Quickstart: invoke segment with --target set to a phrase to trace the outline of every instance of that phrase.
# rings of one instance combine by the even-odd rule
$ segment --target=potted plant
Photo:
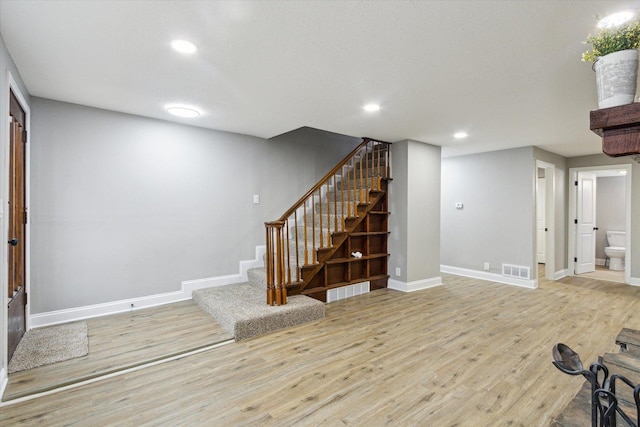
[[[640,20],[635,19],[621,25],[610,28],[604,28],[597,34],[588,36],[583,44],[591,45],[591,49],[582,54],[582,61],[594,63],[596,78],[599,108],[605,108],[632,103],[635,99],[638,65],[638,49],[640,45]]]

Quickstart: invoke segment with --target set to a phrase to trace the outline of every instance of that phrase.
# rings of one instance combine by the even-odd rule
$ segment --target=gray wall
[[[631,193],[631,247],[631,277],[636,278],[640,277],[640,250],[636,250],[640,247],[640,215],[636,215],[640,210],[640,164],[634,161],[629,157],[625,157],[611,158],[601,153],[596,155],[576,157],[567,159],[567,164],[568,168],[572,168],[626,164],[630,164],[632,168]]]
[[[567,217],[568,213],[567,209],[568,185],[568,174],[567,159],[559,155],[534,147],[533,151],[534,159],[555,165],[555,215],[554,219],[555,225],[555,231],[554,235],[555,245],[555,268],[556,272],[563,270],[567,268]],[[535,232],[535,223],[534,225],[534,234]]]
[[[604,247],[608,246],[606,236],[606,231],[625,231],[626,227],[626,196],[625,177],[598,177],[596,188],[596,221],[599,229],[596,233],[596,259],[605,259]]]
[[[31,181],[32,314],[180,290],[180,281],[238,273],[239,260],[254,258],[255,246],[264,244],[264,221],[276,219],[334,165],[356,146],[359,140],[306,128],[269,140],[249,136],[210,130],[33,97]],[[261,204],[252,204],[253,194],[260,194]]]
[[[513,149],[442,159],[441,260],[443,265],[482,271],[485,262],[490,262],[490,272],[500,274],[503,263],[532,267],[532,278],[536,274],[534,253],[535,201],[534,195],[536,170],[533,160],[533,147]],[[463,203],[464,209],[456,209],[455,203]]]
[[[390,255],[389,270],[392,279],[405,282],[411,282],[440,277],[440,208],[441,148],[416,141],[406,140],[392,144],[392,168],[393,180],[390,185],[390,208],[391,214],[389,219],[390,231],[389,251]],[[395,275],[396,267],[402,268],[400,278]]]

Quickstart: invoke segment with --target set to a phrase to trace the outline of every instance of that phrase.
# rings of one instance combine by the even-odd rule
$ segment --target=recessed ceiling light
[[[457,132],[452,136],[457,139],[463,139],[467,137],[469,135],[465,132]]]
[[[194,118],[200,116],[201,112],[193,107],[181,106],[166,106],[166,111],[171,114],[179,117],[188,118]]]
[[[368,112],[375,112],[380,110],[380,106],[377,104],[368,104],[364,106],[363,109]]]
[[[625,175],[627,174],[627,170],[620,170],[617,172],[621,175]]]
[[[177,51],[182,53],[189,54],[195,53],[197,50],[197,46],[193,43],[189,41],[180,39],[176,39],[171,42],[171,44],[172,48]]]
[[[597,25],[598,28],[611,28],[622,24],[628,21],[634,17],[634,13],[630,11],[624,11],[616,13],[607,16],[599,21]]]

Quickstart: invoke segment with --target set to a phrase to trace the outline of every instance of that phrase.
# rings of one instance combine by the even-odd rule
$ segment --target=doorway
[[[536,162],[536,193],[535,203],[536,207],[535,214],[535,251],[536,261],[539,266],[544,266],[544,279],[551,281],[555,280],[555,165],[538,160]]]
[[[580,275],[584,277],[624,283],[630,283],[631,197],[631,165],[627,164],[570,169],[569,220],[569,275]],[[611,256],[615,256],[607,249],[612,246],[623,247],[618,253],[624,254],[624,269],[618,270],[620,260],[612,262]],[[622,233],[622,243],[613,245],[607,235]]]
[[[27,288],[26,284],[27,236],[26,172],[27,156],[26,146],[27,142],[27,114],[13,89],[10,89],[9,146],[9,167],[8,174],[9,192],[7,201],[8,213],[7,270],[7,294],[8,298],[7,311],[7,360],[10,360],[15,350],[27,329]]]

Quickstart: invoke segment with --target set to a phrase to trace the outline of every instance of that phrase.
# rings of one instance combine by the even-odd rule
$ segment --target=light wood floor
[[[625,271],[617,271],[611,270],[607,267],[601,266],[597,266],[594,272],[580,274],[579,276],[585,278],[595,279],[623,283],[625,282]]]
[[[557,282],[541,282],[537,291],[447,275],[444,286],[411,293],[381,290],[328,305],[324,320],[227,346],[82,387],[0,408],[0,424],[85,425],[188,425],[317,425],[340,426],[346,425],[529,426],[548,425],[550,420],[579,390],[583,379],[564,375],[552,366],[551,348],[558,340],[569,345],[588,363],[604,352],[618,351],[613,340],[622,327],[640,328],[640,288],[573,277]]]
[[[9,375],[9,382],[1,400],[6,401],[33,394],[155,361],[164,358],[202,348],[226,340],[233,339],[232,335],[226,331],[207,313],[191,300],[171,304],[86,320],[87,324],[89,344],[89,354],[83,357],[19,372]]]

